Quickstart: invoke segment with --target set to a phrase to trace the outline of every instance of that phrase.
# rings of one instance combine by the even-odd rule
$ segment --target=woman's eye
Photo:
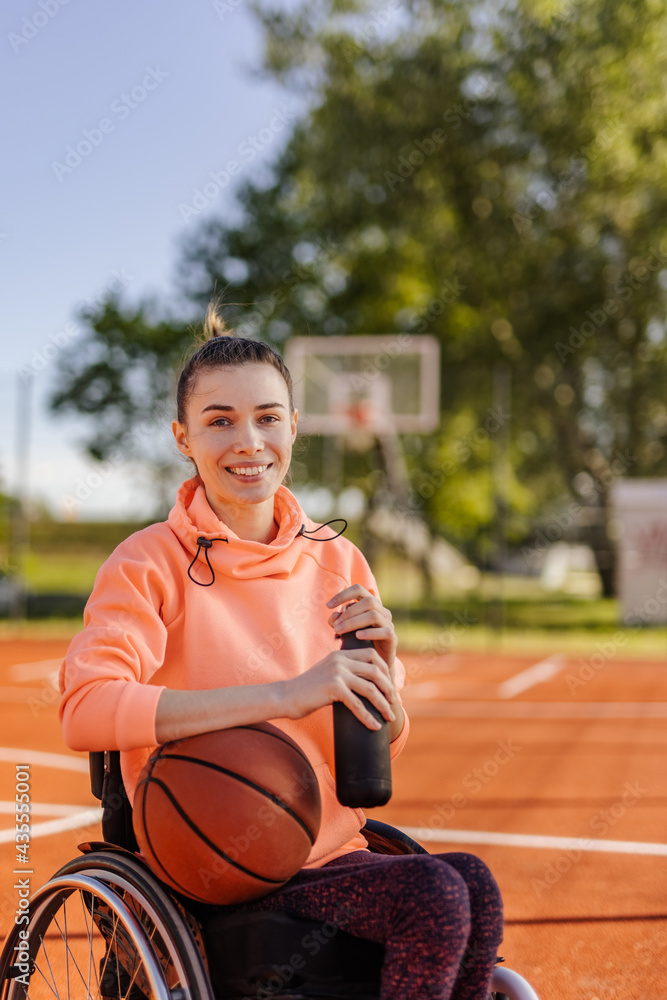
[[[231,426],[230,420],[221,417],[212,421],[210,426]],[[267,414],[261,417],[259,422],[262,423],[266,422],[269,423],[279,422],[279,418],[275,415]]]

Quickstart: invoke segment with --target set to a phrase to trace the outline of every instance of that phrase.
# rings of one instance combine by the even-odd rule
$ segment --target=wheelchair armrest
[[[91,788],[92,795],[99,800],[102,800],[104,775],[104,759],[105,755],[104,751],[98,751],[96,752],[89,752],[89,764]]]
[[[393,854],[429,853],[426,849],[400,830],[386,823],[372,819],[367,819],[365,825],[360,832],[367,838],[369,848],[373,853]]]

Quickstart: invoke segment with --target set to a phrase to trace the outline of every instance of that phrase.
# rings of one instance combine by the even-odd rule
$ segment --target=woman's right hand
[[[343,702],[361,722],[371,729],[378,729],[381,725],[364,706],[359,696],[365,696],[379,711],[388,722],[395,718],[389,702],[397,697],[387,664],[373,647],[359,649],[337,650],[330,653],[304,673],[285,682],[286,718],[300,719],[318,709],[337,701]]]

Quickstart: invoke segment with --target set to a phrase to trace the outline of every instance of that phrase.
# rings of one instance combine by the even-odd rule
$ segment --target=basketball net
[[[379,419],[380,415],[372,399],[365,398],[348,402],[342,409],[342,413],[345,417],[349,426],[345,434],[346,443],[349,448],[356,451],[367,451],[373,446],[379,427]]]

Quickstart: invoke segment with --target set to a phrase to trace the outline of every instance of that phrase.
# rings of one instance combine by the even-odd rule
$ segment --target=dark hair
[[[196,380],[201,372],[225,366],[240,366],[250,364],[269,364],[279,372],[285,381],[288,391],[290,411],[294,413],[292,378],[281,356],[270,346],[264,342],[237,337],[227,327],[219,313],[220,297],[216,297],[210,301],[203,327],[203,343],[195,344],[195,352],[187,362],[180,375],[177,391],[177,420],[184,425],[186,421],[186,408]]]

